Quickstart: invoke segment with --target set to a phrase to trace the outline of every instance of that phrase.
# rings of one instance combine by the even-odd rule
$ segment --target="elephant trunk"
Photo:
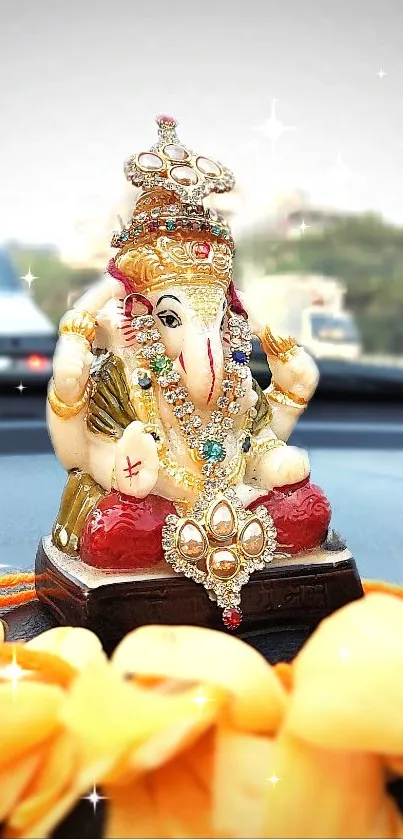
[[[190,396],[195,405],[199,410],[208,409],[213,405],[219,393],[223,379],[224,367],[224,359],[222,342],[220,330],[216,328],[212,330],[192,330],[183,343],[182,350],[177,361],[178,368],[183,378]]]

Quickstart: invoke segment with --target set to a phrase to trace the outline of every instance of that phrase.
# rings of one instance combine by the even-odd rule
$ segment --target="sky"
[[[222,0],[146,2],[123,0],[117,3],[94,0],[16,0],[0,5],[0,241],[15,238],[34,243],[53,243],[66,250],[82,245],[92,224],[104,225],[125,189],[123,162],[130,154],[148,149],[156,139],[155,115],[170,112],[179,119],[179,137],[196,151],[219,159],[234,170],[240,190],[243,223],[264,218],[276,196],[297,189],[305,191],[311,203],[356,211],[373,209],[395,222],[403,223],[403,65],[401,0],[274,0]],[[275,144],[263,129],[275,99],[276,119],[293,129],[284,132]]]

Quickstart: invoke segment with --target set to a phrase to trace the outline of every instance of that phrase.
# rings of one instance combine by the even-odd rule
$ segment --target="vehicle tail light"
[[[50,361],[45,357],[37,354],[33,354],[28,356],[26,360],[27,365],[30,370],[37,371],[42,370],[48,367]]]

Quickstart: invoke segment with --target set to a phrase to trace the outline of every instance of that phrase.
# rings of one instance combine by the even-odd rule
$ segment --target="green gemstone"
[[[173,365],[171,360],[165,355],[159,355],[154,357],[150,363],[150,367],[153,372],[157,375],[165,374],[171,370]]]
[[[170,231],[174,231],[176,228],[176,222],[173,220],[167,220],[165,225],[167,230]]]
[[[217,225],[212,225],[211,227],[211,231],[214,235],[218,235],[217,236],[221,234],[221,228]]]
[[[139,225],[134,228],[134,234],[137,235],[141,234],[143,231],[143,226],[141,225]]]
[[[203,458],[208,461],[218,463],[224,460],[226,453],[224,448],[222,444],[215,440],[207,440],[203,446]]]

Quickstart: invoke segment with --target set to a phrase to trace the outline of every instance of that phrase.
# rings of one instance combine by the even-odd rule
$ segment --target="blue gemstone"
[[[215,235],[219,236],[221,232],[221,228],[217,225],[212,225],[211,228],[211,232]]]
[[[247,436],[244,441],[242,447],[242,449],[244,453],[248,453],[251,447],[251,440],[250,436]]]
[[[173,220],[167,220],[165,225],[167,230],[170,231],[174,231],[176,228],[176,222]]]
[[[126,231],[122,233],[120,237],[122,241],[127,241],[129,238],[129,233]]]
[[[203,457],[205,460],[217,463],[223,461],[225,458],[226,453],[224,448],[220,442],[213,440],[207,440],[203,446]]]
[[[232,359],[236,362],[240,364],[245,364],[247,361],[247,357],[246,353],[240,350],[236,350],[232,352]]]

